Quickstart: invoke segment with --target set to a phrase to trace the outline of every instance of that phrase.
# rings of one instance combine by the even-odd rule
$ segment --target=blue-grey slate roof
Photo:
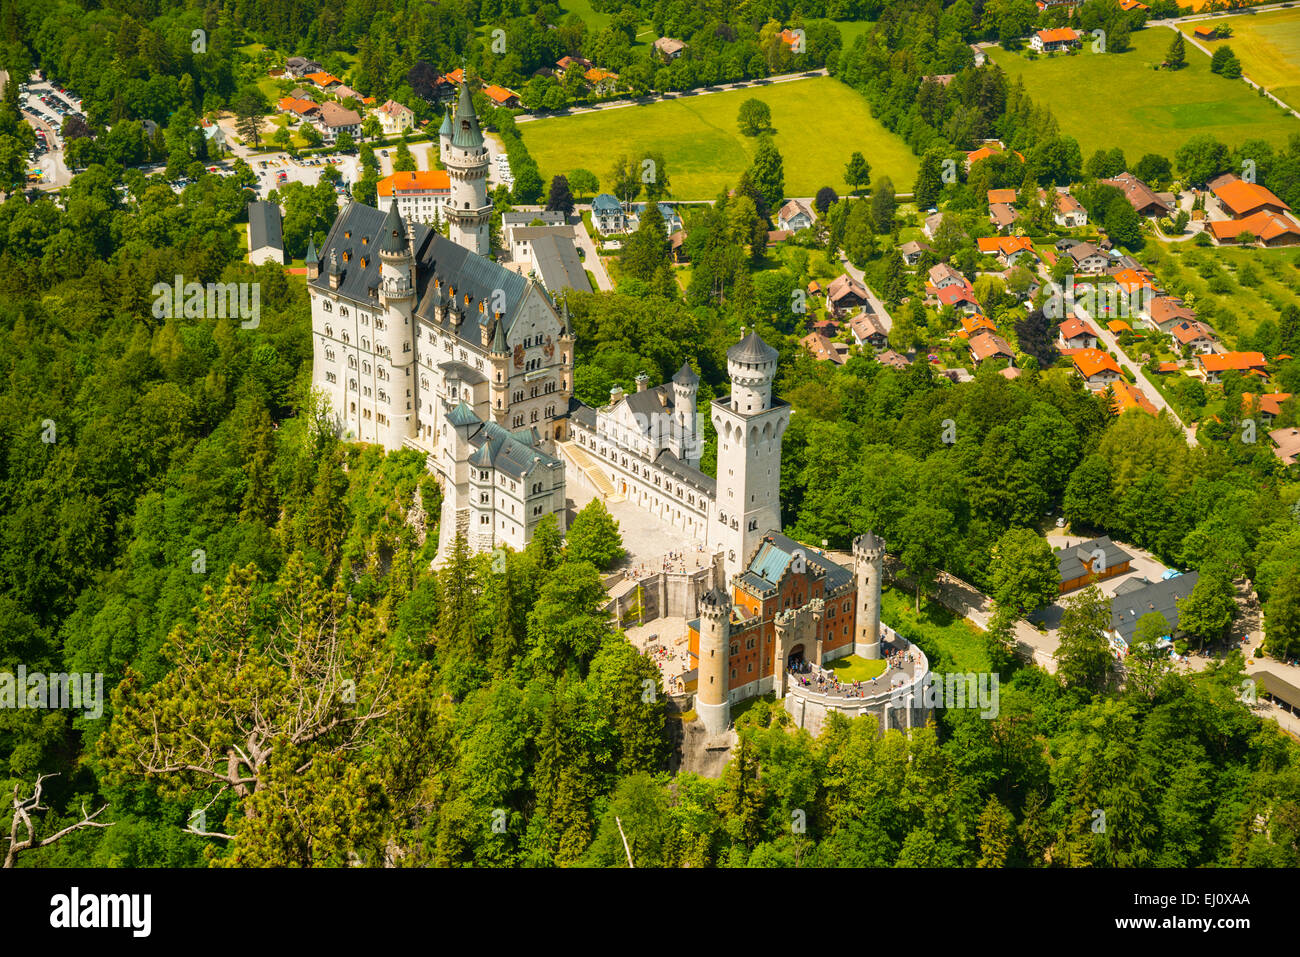
[[[248,215],[250,227],[250,251],[254,251],[268,246],[281,251],[284,249],[280,210],[277,204],[264,201],[253,201],[248,204]]]

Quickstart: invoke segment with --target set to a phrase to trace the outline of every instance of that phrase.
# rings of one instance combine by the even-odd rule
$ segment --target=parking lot
[[[62,153],[61,127],[66,118],[81,115],[82,103],[75,95],[46,81],[34,79],[34,75],[19,87],[19,103],[25,119],[36,131],[36,146],[28,155],[29,167],[40,170],[41,176],[38,185],[49,187],[66,185],[72,178],[63,162]]]

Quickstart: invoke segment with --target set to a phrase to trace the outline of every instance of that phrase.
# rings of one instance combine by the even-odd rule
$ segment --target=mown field
[[[1255,138],[1281,145],[1300,130],[1300,121],[1238,80],[1229,80],[1209,72],[1209,57],[1188,44],[1186,68],[1176,71],[1155,70],[1163,60],[1174,34],[1166,28],[1152,28],[1132,35],[1132,49],[1122,54],[1093,54],[1087,46],[1078,55],[1049,57],[1031,61],[1023,53],[992,49],[986,52],[1011,76],[1022,77],[1033,100],[1051,109],[1063,131],[1077,138],[1086,157],[1096,150],[1120,147],[1134,160],[1149,152],[1172,156],[1190,137],[1208,133],[1231,145]]]
[[[1212,51],[1219,46],[1229,45],[1240,61],[1244,74],[1293,107],[1300,105],[1300,7],[1251,15],[1216,18],[1212,22],[1215,26],[1226,25],[1232,29],[1232,36],[1226,39],[1200,42]],[[1190,36],[1198,21],[1181,26],[1184,33]]]
[[[609,175],[619,155],[641,156],[647,151],[661,151],[668,166],[673,199],[714,199],[722,189],[734,185],[750,161],[758,140],[740,135],[736,122],[738,106],[751,96],[770,105],[777,144],[783,156],[787,196],[810,197],[827,184],[844,193],[844,166],[854,150],[864,153],[874,174],[890,176],[899,192],[911,192],[919,162],[904,143],[877,122],[860,94],[831,77],[820,77],[717,93],[687,96],[668,101],[521,123],[518,129],[546,179],[579,168],[589,169],[601,179],[602,189],[607,188]]]

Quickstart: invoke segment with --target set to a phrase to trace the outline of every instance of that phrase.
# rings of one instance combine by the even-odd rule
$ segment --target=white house
[[[407,107],[390,99],[378,108],[377,112],[384,135],[395,135],[410,129],[414,126],[415,118],[414,112]]]
[[[778,212],[778,225],[780,229],[795,232],[808,228],[814,223],[814,217],[811,211],[797,200],[789,200]]]

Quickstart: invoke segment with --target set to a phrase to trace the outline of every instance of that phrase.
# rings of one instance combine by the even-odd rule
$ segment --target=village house
[[[987,317],[981,314],[960,317],[961,329],[954,334],[961,338],[968,339],[982,331],[996,332],[996,325]]]
[[[674,263],[681,264],[689,262],[689,255],[684,244],[686,236],[684,230],[679,229],[669,237],[670,255]]]
[[[682,40],[676,38],[666,37],[661,37],[654,42],[653,47],[664,59],[671,61],[681,55],[686,45]]]
[[[923,233],[927,239],[933,240],[937,232],[943,221],[944,214],[937,212],[926,217],[922,229]]]
[[[680,216],[672,205],[662,202],[658,202],[657,207],[665,228],[666,235],[670,236],[684,227]],[[631,205],[627,227],[629,231],[634,231],[639,225],[641,217],[645,209],[645,204],[640,203]]]
[[[1086,274],[1100,274],[1106,269],[1110,262],[1109,257],[1091,243],[1083,242],[1070,246],[1065,253],[1073,260],[1075,271]]]
[[[986,141],[983,145],[975,150],[967,152],[966,165],[967,171],[975,164],[991,157],[1001,155],[1004,151],[1004,146],[998,141]],[[1018,151],[1013,152],[1023,163],[1025,157]]]
[[[974,59],[974,66],[977,68],[984,66],[987,61],[987,57],[982,48],[975,44],[970,44],[970,48]]]
[[[1300,428],[1282,428],[1268,433],[1274,444],[1274,455],[1287,466],[1294,466],[1300,463]]]
[[[359,137],[361,130],[361,117],[357,112],[343,107],[333,102],[325,102],[321,107],[318,125],[326,142],[335,142],[340,135],[346,132],[354,138]]]
[[[1207,223],[1208,230],[1218,244],[1229,245],[1241,242],[1244,235],[1250,237],[1249,241],[1268,248],[1291,246],[1300,244],[1300,226],[1289,215],[1263,209],[1239,219],[1211,220]]]
[[[287,113],[302,119],[317,119],[320,114],[320,107],[313,101],[289,96],[281,98],[277,103],[277,110],[282,113]]]
[[[362,94],[349,86],[344,84],[333,88],[330,92],[340,100],[352,99],[359,103],[365,99]]]
[[[779,228],[794,233],[813,226],[814,218],[813,213],[798,200],[789,200],[780,210],[777,217]]]
[[[1107,536],[1083,541],[1077,545],[1054,549],[1058,561],[1059,593],[1063,594],[1132,571],[1132,556],[1125,552]]]
[[[1053,221],[1058,227],[1067,228],[1077,228],[1086,226],[1088,222],[1087,210],[1068,192],[1053,191],[1040,191],[1040,200],[1045,204],[1050,201],[1053,205]]]
[[[1008,188],[996,188],[987,190],[987,203],[990,207],[996,204],[1015,204],[1017,197],[1016,190]]]
[[[1216,26],[1212,25],[1198,25],[1193,29],[1195,39],[1202,41],[1215,40],[1218,36],[1218,30]]]
[[[1172,327],[1180,322],[1188,322],[1196,320],[1196,313],[1179,299],[1169,296],[1156,296],[1148,305],[1143,316],[1148,324],[1161,332],[1168,333]]]
[[[937,289],[941,289],[952,286],[965,286],[969,285],[963,274],[947,263],[938,263],[928,271],[929,284]]]
[[[910,367],[911,363],[906,357],[891,349],[887,349],[879,353],[875,357],[877,362],[888,367],[900,370],[905,370]]]
[[[973,294],[973,290],[967,285],[960,286],[947,286],[941,289],[927,286],[927,296],[931,297],[940,308],[947,307],[953,308],[955,312],[971,315],[979,311],[979,304]]]
[[[1114,414],[1118,416],[1131,409],[1137,409],[1149,415],[1158,416],[1159,411],[1146,395],[1139,387],[1124,380],[1118,380],[1111,385],[1113,398],[1111,407]]]
[[[1248,412],[1258,400],[1258,413],[1260,418],[1265,425],[1272,425],[1277,417],[1281,415],[1283,404],[1293,397],[1290,393],[1270,393],[1262,394],[1257,397],[1254,393],[1244,392],[1242,396],[1243,410]]]
[[[1058,332],[1058,342],[1063,348],[1074,349],[1095,349],[1097,345],[1097,335],[1094,329],[1085,321],[1077,317],[1070,317],[1061,323]]]
[[[970,351],[973,364],[978,366],[989,360],[998,359],[1014,360],[1014,352],[1008,343],[1000,336],[993,332],[987,330],[983,330],[970,338]]]
[[[1266,361],[1262,352],[1236,352],[1201,354],[1195,357],[1197,365],[1204,375],[1206,382],[1214,384],[1221,383],[1223,374],[1229,371],[1236,371],[1246,375],[1253,375],[1261,377],[1266,376]]]
[[[628,223],[627,216],[621,204],[616,197],[608,193],[601,193],[594,197],[591,206],[592,221],[600,235],[621,234],[628,231]]]
[[[519,94],[507,88],[495,85],[485,85],[482,90],[483,94],[497,107],[516,108],[520,106]]]
[[[847,274],[843,274],[831,282],[826,292],[827,311],[833,316],[841,316],[852,311],[869,305],[870,299],[868,291],[862,283]]]
[[[415,121],[415,114],[410,108],[390,99],[378,108],[377,112],[384,135],[396,135],[413,128]]]
[[[285,68],[289,74],[295,78],[301,78],[309,74],[322,71],[323,67],[316,61],[300,56],[296,56],[287,58]]]
[[[1157,194],[1138,178],[1126,171],[1113,178],[1099,180],[1104,184],[1113,186],[1121,190],[1135,210],[1142,216],[1153,217],[1165,216],[1173,212],[1175,204],[1171,194]]]
[[[1036,31],[1030,39],[1029,44],[1032,49],[1040,53],[1051,53],[1076,47],[1080,44],[1079,35],[1075,30],[1063,27]]]
[[[1111,384],[1123,378],[1122,372],[1117,362],[1111,355],[1097,348],[1085,348],[1071,354],[1070,358],[1076,372],[1084,381],[1086,387],[1093,391],[1101,391]]]
[[[834,342],[825,336],[815,332],[807,335],[801,340],[801,345],[816,359],[820,361],[829,361],[841,366],[848,359],[850,346],[846,343]]]
[[[619,74],[597,67],[593,67],[584,72],[584,77],[594,93],[598,95],[604,95],[613,91],[619,78]]]
[[[899,248],[900,253],[906,265],[911,266],[915,266],[925,252],[930,250],[929,244],[919,241],[913,240],[903,244]]]
[[[1185,320],[1175,324],[1170,328],[1169,333],[1177,342],[1182,347],[1190,348],[1194,354],[1209,354],[1215,352],[1218,344],[1213,331],[1208,325],[1198,320]]]
[[[342,85],[342,81],[337,77],[332,74],[322,70],[322,71],[305,74],[302,78],[307,80],[323,90],[327,90],[332,87]]]
[[[977,239],[977,245],[979,252],[983,255],[995,255],[1004,267],[1013,266],[1022,255],[1027,254],[1032,258],[1034,254],[1032,241],[1026,235],[1017,237],[987,237]]]
[[[989,220],[1000,233],[1008,229],[1019,219],[1016,209],[1010,205],[1002,203],[997,203],[989,206]]]
[[[1179,602],[1190,596],[1199,578],[1199,573],[1194,570],[1188,573],[1152,581],[1135,577],[1119,584],[1111,601],[1111,627],[1109,633],[1112,644],[1121,655],[1127,654],[1136,634],[1139,620],[1145,615],[1154,612],[1161,614],[1170,626],[1170,633],[1164,637],[1171,640],[1183,634],[1178,628],[1179,614]]]
[[[888,333],[877,316],[868,310],[857,313],[849,321],[849,328],[855,340],[859,346],[870,346],[874,348],[884,348],[888,343]]]

